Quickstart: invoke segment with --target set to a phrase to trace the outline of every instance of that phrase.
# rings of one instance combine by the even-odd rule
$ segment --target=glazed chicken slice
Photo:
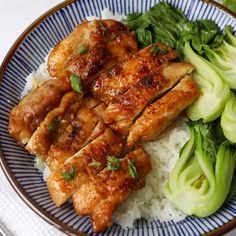
[[[128,154],[121,160],[119,169],[115,171],[110,170],[106,168],[102,170],[99,174],[90,177],[88,182],[83,185],[78,191],[73,194],[72,198],[75,210],[80,215],[90,215],[92,219],[93,231],[97,233],[102,231],[108,227],[112,225],[112,214],[121,203],[123,203],[128,196],[133,190],[138,189],[144,186],[145,182],[145,176],[150,172],[151,168],[151,164],[149,155],[140,148],[133,151]]]
[[[199,95],[199,91],[197,86],[194,80],[189,76],[185,76],[174,88],[162,97],[152,104],[146,108],[140,118],[138,118],[131,128],[127,140],[127,146],[130,147],[134,146],[137,142],[146,142],[154,139],[173,121],[178,117],[180,113],[190,105]]]
[[[132,124],[135,119],[143,110],[147,105],[165,92],[171,88],[184,76],[192,72],[194,68],[191,64],[184,62],[178,63],[170,63],[161,71],[157,74],[150,74],[144,77],[135,85],[128,90],[123,94],[119,96],[111,102],[105,112],[105,122],[110,125],[112,129],[123,136],[127,135]]]
[[[48,113],[45,118],[41,123],[30,139],[27,145],[26,144],[26,149],[32,154],[41,156],[44,160],[49,150],[51,145],[56,138],[61,136],[66,128],[67,124],[62,121],[64,117],[66,121],[70,120],[69,123],[73,118],[74,114],[78,111],[82,100],[82,94],[72,91],[65,94],[62,99],[59,106]]]
[[[134,54],[129,59],[122,63],[116,65],[103,73],[97,78],[92,86],[93,95],[107,104],[115,98],[125,92],[143,78],[148,76],[151,74],[156,74],[162,70],[169,62],[177,57],[177,52],[170,48],[164,46],[159,43],[156,43],[145,48],[141,50]],[[153,52],[156,48],[160,48],[168,51],[164,54],[158,53]]]
[[[105,126],[102,117],[101,119],[101,114],[104,113],[105,108],[104,104],[100,103],[94,107],[87,106],[97,99],[90,98],[86,98],[82,103],[81,107],[76,114],[74,119],[68,124],[60,136],[55,140],[51,146],[46,159],[48,165],[51,171],[55,171],[60,165],[64,163],[66,159],[73,155],[90,142],[104,132]]]
[[[82,94],[77,93],[72,91],[64,95],[59,107],[51,111],[40,125],[31,138],[26,148],[31,153],[42,157],[47,163],[52,172],[56,169],[68,158],[77,152],[84,146],[103,132],[105,128],[103,120],[99,115],[104,112],[105,108],[103,104],[96,99],[89,97],[82,100]],[[54,130],[49,129],[55,124]],[[57,123],[54,124],[55,120]]]
[[[31,92],[21,100],[19,104],[12,109],[9,116],[9,132],[12,137],[17,141],[19,145],[24,145],[28,142],[30,138],[47,114],[50,111],[59,105],[60,102],[63,95],[71,89],[70,84],[64,81],[58,80],[49,80],[45,82],[35,90]]]
[[[97,74],[118,62],[124,61],[137,51],[138,47],[135,37],[135,33],[130,31],[123,23],[112,20],[95,20],[93,21],[84,21],[74,29],[72,33],[55,47],[50,54],[48,61],[48,68],[51,76],[63,79],[67,79],[72,73],[80,76],[83,84],[86,88]]]
[[[66,160],[57,170],[53,171],[47,179],[47,185],[51,196],[56,206],[60,206],[70,198],[72,194],[80,188],[84,184],[88,181],[89,176],[95,175],[101,171],[106,165],[108,156],[119,156],[122,150],[122,145],[121,141],[110,129],[106,129],[105,132],[88,144],[82,149],[71,157]]]

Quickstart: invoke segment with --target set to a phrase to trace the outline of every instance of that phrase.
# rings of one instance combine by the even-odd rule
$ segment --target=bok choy
[[[230,141],[234,143],[236,143],[236,97],[234,93],[232,91],[230,97],[227,102],[224,110],[221,117],[221,126],[225,137]]]
[[[235,164],[235,148],[227,141],[222,142],[219,146],[217,146],[213,136],[213,131],[214,123],[203,124],[202,122],[199,122],[190,124],[191,138],[184,146],[181,151],[179,159],[170,174],[170,176],[165,188],[164,192],[167,198],[180,210],[189,215],[195,215],[200,217],[204,217],[212,214],[218,210],[224,202],[229,192],[233,176]]]
[[[221,115],[223,111],[230,94],[230,90],[228,86],[220,77],[213,68],[211,63],[201,56],[194,52],[189,42],[186,42],[184,49],[184,54],[187,61],[188,61],[196,67],[196,71],[194,75],[194,78],[199,86],[201,92],[201,96],[187,109],[187,114],[190,119],[195,121],[201,119],[205,122],[209,122],[215,120]]]
[[[212,66],[214,69],[229,86],[232,89],[236,89],[236,38],[232,33],[232,28],[228,26],[226,27],[225,28],[225,38],[223,42],[220,46],[213,49],[208,48],[210,47],[205,47],[204,51],[207,58],[212,62]]]

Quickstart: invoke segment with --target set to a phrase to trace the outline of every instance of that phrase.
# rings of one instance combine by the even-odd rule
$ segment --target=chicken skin
[[[89,142],[104,132],[105,126],[100,114],[104,113],[105,105],[100,102],[96,99],[89,97],[82,100],[82,94],[72,91],[63,96],[59,107],[56,108],[49,113],[32,136],[26,147],[27,150],[31,153],[42,157],[47,163],[51,171],[56,170],[68,158],[77,152]],[[49,129],[53,126],[54,130]]]
[[[170,63],[160,71],[158,73],[152,72],[143,78],[136,84],[129,89],[123,94],[119,96],[111,102],[105,112],[105,122],[110,125],[113,130],[123,136],[127,135],[133,122],[138,115],[142,112],[145,107],[158,97],[160,96],[174,86],[181,78],[187,74],[191,73],[195,69],[192,65],[185,62],[178,63]]]
[[[45,82],[35,90],[31,92],[21,100],[19,104],[12,109],[9,116],[9,132],[12,137],[17,141],[20,146],[24,145],[28,142],[30,138],[47,114],[50,111],[59,105],[60,102],[63,95],[71,89],[70,84],[64,81],[58,80],[49,80]]]
[[[126,92],[129,88],[138,83],[139,80],[150,75],[158,74],[163,68],[167,66],[168,62],[176,58],[178,54],[176,51],[163,45],[159,43],[156,43],[145,48],[139,51],[132,56],[124,62],[116,65],[103,73],[97,78],[92,86],[93,95],[107,104],[109,104],[113,99],[122,94]],[[162,50],[166,50],[166,54],[157,53],[153,52],[157,48],[161,48]]]
[[[108,156],[119,156],[122,150],[123,146],[121,141],[110,129],[106,129],[105,132],[88,144],[82,149],[71,157],[66,160],[57,170],[53,171],[47,179],[47,185],[51,196],[56,206],[60,206],[70,198],[72,194],[80,188],[84,184],[88,181],[89,176],[95,175],[101,171],[106,165]],[[100,163],[94,167],[93,163]]]
[[[48,113],[45,118],[40,124],[36,131],[34,132],[27,145],[26,144],[26,149],[32,154],[41,156],[44,160],[46,156],[54,139],[57,138],[54,136],[60,136],[63,131],[64,131],[66,127],[62,121],[61,123],[62,115],[63,115],[70,119],[73,114],[78,111],[82,100],[82,94],[77,93],[73,91],[65,94],[62,99],[59,107],[55,108]],[[50,126],[53,126],[51,131]]]
[[[92,98],[86,98],[82,103],[80,108],[77,112],[74,119],[69,123],[61,134],[56,139],[51,146],[46,158],[46,161],[51,171],[55,171],[60,165],[64,163],[66,159],[73,155],[90,142],[104,132],[105,128],[105,125],[101,117],[101,113],[104,113],[105,108],[104,104],[100,103],[93,107],[89,107],[94,101],[92,100],[98,101]]]
[[[190,76],[186,75],[174,88],[162,97],[152,104],[145,109],[140,118],[138,118],[131,128],[127,140],[127,146],[130,147],[134,146],[137,142],[146,142],[154,139],[173,121],[177,118],[181,112],[185,109],[200,95],[199,90],[194,80]]]
[[[102,231],[108,227],[112,225],[112,215],[116,208],[122,203],[123,203],[128,196],[133,190],[138,189],[144,186],[145,182],[145,176],[150,172],[151,168],[151,163],[149,155],[140,148],[138,148],[125,156],[120,162],[120,168],[117,170],[110,170],[106,168],[96,175],[91,176],[87,182],[77,191],[73,194],[72,199],[76,212],[80,215],[90,215],[92,219],[93,231],[97,233]]]
[[[48,69],[51,76],[66,80],[72,74],[76,74],[81,78],[83,86],[88,89],[90,84],[96,75],[118,62],[124,61],[137,51],[138,47],[135,37],[135,33],[130,31],[123,23],[112,20],[96,20],[92,21],[84,21],[74,29],[72,33],[55,47],[50,54],[48,61]]]

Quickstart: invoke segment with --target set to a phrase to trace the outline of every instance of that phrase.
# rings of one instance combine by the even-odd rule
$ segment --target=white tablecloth
[[[64,234],[43,220],[26,205],[18,196],[8,182],[1,169],[0,170],[0,224],[6,228],[10,235],[15,236],[64,236]],[[32,22],[46,11],[58,3],[62,2],[62,0],[0,0],[0,63],[2,62],[9,49],[17,38]]]
[[[0,171],[0,224],[4,225],[11,235],[16,236],[63,236],[64,234],[48,224],[38,216],[29,208],[25,204],[14,191],[8,182],[1,169]],[[0,63],[2,62],[7,52],[17,38],[25,29],[31,23],[39,16],[46,11],[58,3],[59,3],[63,0],[0,0]],[[226,236],[231,236],[236,235],[236,229],[230,233]]]

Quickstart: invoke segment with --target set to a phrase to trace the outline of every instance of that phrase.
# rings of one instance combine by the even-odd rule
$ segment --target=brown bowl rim
[[[86,234],[73,229],[56,218],[39,206],[38,206],[36,202],[29,197],[27,193],[22,187],[19,183],[16,178],[13,174],[4,157],[0,145],[0,165],[7,179],[14,190],[27,206],[32,210],[39,216],[48,223],[67,235],[86,235]],[[47,18],[52,15],[59,10],[69,5],[74,2],[78,1],[80,0],[67,0],[60,3],[50,9],[43,14],[39,17],[31,24],[27,27],[23,33],[18,37],[6,55],[1,65],[0,70],[0,86],[2,81],[5,70],[11,59],[18,48],[27,36],[39,25]],[[236,227],[236,217],[231,220],[216,229],[211,231],[206,234],[208,236],[219,236],[230,231],[231,230]],[[214,1],[208,0],[200,0],[203,2],[213,5],[218,8],[230,15],[236,18],[236,14],[231,11],[220,4]]]

